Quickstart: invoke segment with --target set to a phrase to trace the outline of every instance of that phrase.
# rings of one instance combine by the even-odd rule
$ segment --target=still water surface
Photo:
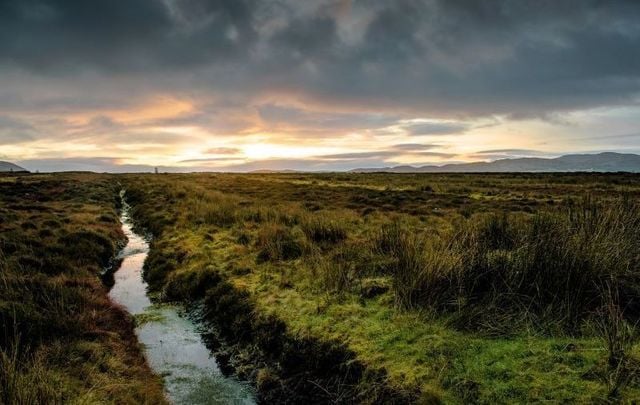
[[[122,228],[129,241],[120,254],[123,260],[121,265],[114,275],[115,283],[109,294],[111,299],[122,306],[139,320],[136,330],[139,341],[143,344],[148,362],[154,371],[163,377],[168,398],[175,404],[256,404],[249,386],[232,378],[224,377],[216,361],[204,344],[196,326],[178,306],[153,304],[147,294],[147,286],[142,277],[142,269],[149,250],[149,245],[143,237],[133,232],[128,206],[125,204],[121,218]]]

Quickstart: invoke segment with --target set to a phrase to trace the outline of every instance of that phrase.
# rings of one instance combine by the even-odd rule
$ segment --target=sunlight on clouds
[[[170,118],[177,117],[193,110],[193,105],[187,101],[178,99],[168,96],[163,96],[152,99],[150,103],[137,108],[108,112],[104,114],[111,118],[124,123],[147,121]]]
[[[553,120],[530,119],[516,120],[498,116],[459,120],[416,117],[404,117],[385,121],[371,120],[366,115],[323,112],[318,115],[312,110],[281,108],[280,112],[295,112],[279,125],[255,119],[251,112],[253,107],[239,107],[223,114],[210,112],[211,120],[190,122],[192,115],[204,116],[202,105],[167,96],[153,98],[147,103],[126,111],[113,110],[61,118],[50,132],[47,125],[53,117],[43,116],[42,134],[55,132],[66,135],[65,142],[59,137],[46,137],[2,146],[2,153],[20,159],[75,158],[110,158],[116,165],[167,166],[189,170],[224,170],[229,167],[266,163],[278,160],[286,167],[288,161],[308,161],[311,168],[326,164],[345,165],[341,167],[443,164],[453,162],[464,162],[530,155],[537,156],[554,155],[576,150],[578,142],[586,149],[607,149],[606,138],[596,138],[605,123],[611,132],[631,132],[633,120],[627,110],[617,115],[606,110],[592,112],[597,119],[586,113],[577,113]],[[219,130],[216,126],[220,116],[225,119],[232,113],[246,126]],[[619,143],[634,146],[638,138],[620,138]]]
[[[144,103],[140,105],[127,107],[122,109],[104,109],[92,111],[85,111],[75,114],[69,114],[66,118],[72,125],[84,125],[88,123],[97,116],[105,117],[123,124],[133,124],[162,119],[166,119],[178,117],[192,111],[194,106],[191,102],[168,96],[154,96]]]
[[[248,159],[257,160],[275,158],[304,158],[324,154],[335,153],[340,149],[326,147],[304,146],[296,147],[294,146],[262,143],[240,146],[244,154]]]

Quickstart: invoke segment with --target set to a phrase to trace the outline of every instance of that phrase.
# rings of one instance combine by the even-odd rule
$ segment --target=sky
[[[344,170],[355,168],[437,164],[522,157],[552,157],[570,153],[623,152],[640,154],[640,0],[251,0],[0,0],[0,160],[11,160],[31,170],[149,171],[156,167],[168,171],[247,171],[259,169]]]

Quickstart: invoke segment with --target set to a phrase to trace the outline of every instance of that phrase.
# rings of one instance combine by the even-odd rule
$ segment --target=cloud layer
[[[594,135],[599,124],[572,115],[582,111],[622,109],[627,113],[610,113],[601,120],[614,126],[611,133],[625,133],[636,124],[640,85],[640,3],[633,0],[543,0],[536,2],[521,0],[329,0],[311,1],[289,0],[66,0],[0,0],[0,144],[5,155],[23,160],[51,159],[75,156],[101,158],[105,151],[119,162],[161,162],[167,155],[177,163],[238,160],[237,165],[261,158],[292,159],[340,155],[379,160],[375,163],[452,159],[470,153],[489,156],[517,156],[520,152],[483,153],[489,149],[566,150],[602,149],[607,143],[549,143],[536,121],[555,124],[556,135],[576,131],[585,137]],[[392,146],[427,141],[439,147],[417,152]],[[284,145],[280,153],[255,151],[260,144]],[[627,141],[609,148],[635,148],[639,144]],[[471,140],[475,150],[464,148]]]

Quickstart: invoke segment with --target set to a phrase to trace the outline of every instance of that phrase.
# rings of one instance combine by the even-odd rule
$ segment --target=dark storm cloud
[[[336,29],[336,21],[328,16],[311,16],[303,19],[294,19],[289,22],[287,26],[279,31],[273,36],[271,41],[275,49],[281,49],[290,55],[294,58],[312,54],[317,56],[326,52],[330,52],[332,47],[339,41]]]
[[[103,71],[119,71],[154,67],[161,70],[168,68],[198,64],[219,57],[237,54],[254,35],[250,22],[252,14],[247,0],[196,1],[190,0],[135,0],[121,1],[99,0],[90,1],[78,0],[5,0],[0,3],[0,60],[46,73],[63,69],[91,68]]]
[[[444,1],[394,1],[378,6],[360,41],[348,44],[337,39],[329,52],[318,53],[311,49],[299,58],[308,63],[286,68],[282,83],[292,84],[323,97],[347,97],[364,104],[402,105],[435,113],[464,114],[488,114],[493,113],[535,115],[556,110],[569,110],[613,103],[628,103],[640,90],[640,53],[636,51],[640,44],[640,3],[616,1]],[[353,13],[364,12],[365,4],[353,2]],[[321,38],[335,38],[325,33]]]
[[[608,105],[637,103],[640,85],[640,1],[563,0],[398,0],[308,1],[280,0],[65,0],[0,0],[0,95],[5,104],[28,109],[44,104],[74,109],[124,102],[131,96],[156,92],[188,97],[202,103],[211,94],[246,104],[259,94],[288,93],[339,111],[343,105],[355,110],[386,111],[386,119],[394,115],[459,118],[495,114],[523,117]],[[368,116],[335,117],[301,116],[271,109],[260,110],[264,120],[291,119],[312,126],[368,128],[379,118]],[[10,91],[5,86],[14,72],[26,71],[38,80],[58,80],[61,91],[42,96],[30,89],[26,79]],[[460,132],[466,128],[434,124],[420,124],[411,128],[410,133],[432,135]],[[90,80],[102,85],[85,87]],[[88,80],[78,73],[91,72]],[[127,83],[113,88],[110,83]]]

